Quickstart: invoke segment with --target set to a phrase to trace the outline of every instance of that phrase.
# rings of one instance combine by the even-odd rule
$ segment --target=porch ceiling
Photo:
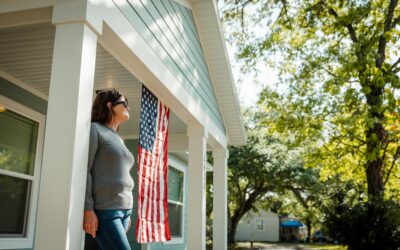
[[[49,87],[55,30],[54,26],[50,24],[43,24],[39,25],[24,26],[0,29],[0,77],[3,73],[19,80],[21,85],[26,85],[28,89],[33,89],[42,97],[47,98],[49,91]],[[131,120],[122,126],[120,132],[123,137],[132,138],[137,138],[139,129],[139,111],[141,87],[141,82],[131,74],[114,58],[98,43],[96,59],[95,81],[94,90],[106,88],[116,88],[125,94],[128,98],[131,109]],[[171,111],[170,124],[170,134],[186,134],[187,127],[185,123],[181,120]]]

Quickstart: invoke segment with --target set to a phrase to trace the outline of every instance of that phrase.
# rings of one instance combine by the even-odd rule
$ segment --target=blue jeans
[[[98,229],[96,235],[96,239],[99,245],[101,250],[131,250],[127,237],[126,232],[128,229],[128,225],[130,218],[131,213],[132,209],[128,209],[124,210],[95,210],[96,216],[97,214],[99,224]]]

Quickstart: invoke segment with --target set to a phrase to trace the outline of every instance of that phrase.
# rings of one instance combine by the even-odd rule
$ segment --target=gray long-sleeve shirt
[[[114,130],[94,121],[91,125],[88,162],[86,191],[85,204],[85,210],[89,210],[124,209],[128,209],[132,208],[133,202],[132,191],[134,184],[129,172],[134,163],[134,157],[126,147],[123,141]]]

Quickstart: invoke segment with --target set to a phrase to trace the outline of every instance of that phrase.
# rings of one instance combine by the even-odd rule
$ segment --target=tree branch
[[[359,42],[358,41],[356,34],[356,33],[352,24],[348,23],[343,23],[344,25],[344,27],[346,27],[349,33],[351,40],[355,43]],[[342,23],[342,21],[338,14],[337,13],[333,8],[328,6],[326,2],[322,2],[328,7],[328,10],[329,14],[330,14],[336,18],[336,20]]]
[[[361,138],[357,137],[359,136],[354,135],[354,131],[353,133],[351,130],[344,126],[340,127],[343,129],[349,134],[353,135],[352,139],[353,138],[356,139],[358,141],[363,144],[366,144],[366,141]],[[354,114],[355,116],[358,112],[356,111],[352,113]],[[363,145],[358,146],[360,147]]]
[[[397,148],[395,154],[394,153],[392,164],[389,170],[385,180],[383,184],[384,187],[388,181],[390,176],[395,163],[400,154],[400,146],[398,147]]]
[[[290,189],[296,198],[302,205],[305,209],[308,209],[309,207],[306,200],[304,200],[299,191],[299,190],[294,189]]]
[[[398,58],[396,62],[391,65],[391,69],[394,69],[400,62],[400,58]]]
[[[400,16],[398,17],[397,17],[394,19],[393,20],[391,28],[393,28],[398,24],[400,23]]]
[[[358,152],[363,155],[366,155],[366,152],[363,152],[360,148],[363,146],[361,145],[357,146],[355,145],[349,144],[342,141],[339,141],[337,144],[337,146],[344,145],[344,146],[349,148],[353,148]]]
[[[389,6],[387,17],[385,21],[384,32],[385,32],[389,31],[392,27],[392,23],[393,19],[394,11],[397,5],[398,1],[399,0],[391,0]]]
[[[234,181],[234,185],[235,183],[237,190],[238,188],[238,194],[239,192],[240,199],[244,199],[243,197],[244,193],[241,188],[240,186],[239,179],[238,181]],[[247,187],[248,186],[246,186],[245,191]]]
[[[398,73],[400,71],[400,67],[399,67],[392,69],[392,71],[395,75],[393,76],[397,76],[396,73]]]
[[[398,0],[391,0],[389,6],[386,19],[384,23],[384,29],[382,34],[380,35],[378,47],[378,53],[375,62],[377,68],[381,69],[385,60],[386,55],[385,52],[387,41],[385,36],[388,31],[392,28],[392,23],[394,11],[396,6],[398,2]]]
[[[280,19],[286,14],[287,14],[288,10],[287,9],[287,4],[286,0],[283,0],[282,3],[283,5],[278,16],[275,21],[273,25],[272,26],[272,30],[274,29],[276,24],[279,20]]]
[[[329,70],[323,67],[322,68],[323,70],[330,75],[335,78],[339,78],[340,77]]]
[[[388,147],[390,142],[388,141],[385,146],[383,155],[382,160],[384,163],[386,156],[387,149]]]

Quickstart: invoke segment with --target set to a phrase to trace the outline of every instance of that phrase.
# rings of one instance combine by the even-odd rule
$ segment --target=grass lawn
[[[228,246],[228,250],[250,250],[273,249],[278,249],[282,250],[286,249],[301,250],[309,250],[307,249],[316,250],[346,250],[347,248],[348,247],[337,245],[332,244],[312,243],[268,243],[256,242],[253,244],[253,248],[250,247],[250,243],[248,242],[244,242],[246,243],[239,243],[232,245]]]

